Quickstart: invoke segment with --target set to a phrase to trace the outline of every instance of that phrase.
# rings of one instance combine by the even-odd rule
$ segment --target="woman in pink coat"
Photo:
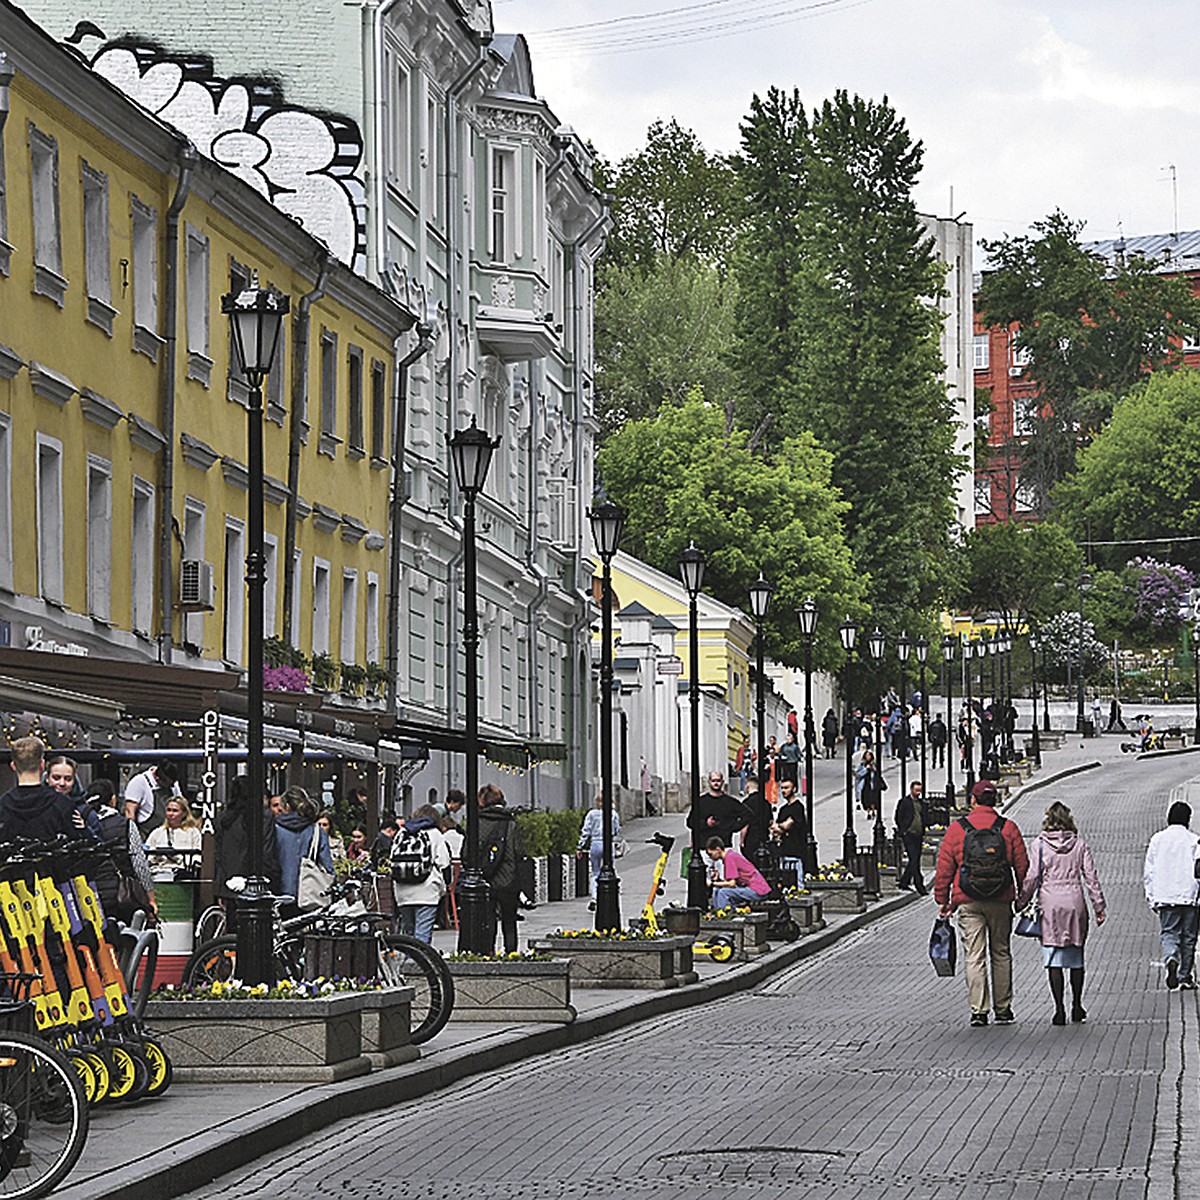
[[[1072,996],[1071,1021],[1083,1023],[1087,1015],[1081,1003],[1084,980],[1084,945],[1088,930],[1088,915],[1084,889],[1090,897],[1097,924],[1103,924],[1106,916],[1105,902],[1090,849],[1078,834],[1070,809],[1056,801],[1047,809],[1042,831],[1030,846],[1028,870],[1016,902],[1017,910],[1026,906],[1036,893],[1042,910],[1042,936],[1043,956],[1056,1009],[1051,1023],[1062,1027],[1066,1022],[1064,1003],[1064,970],[1069,970]]]

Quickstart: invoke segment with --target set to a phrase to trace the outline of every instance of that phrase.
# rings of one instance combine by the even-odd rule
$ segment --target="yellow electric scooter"
[[[700,912],[693,908],[671,908],[664,911],[664,922],[668,932],[685,934],[696,938],[693,948],[693,955],[708,956],[716,962],[728,962],[734,957],[735,943],[722,933],[700,938]],[[651,934],[658,933],[662,927],[655,909],[655,900],[666,892],[665,875],[670,852],[674,843],[674,838],[657,833],[649,840],[659,846],[660,854],[653,873],[651,887],[641,918],[630,923],[644,932]]]

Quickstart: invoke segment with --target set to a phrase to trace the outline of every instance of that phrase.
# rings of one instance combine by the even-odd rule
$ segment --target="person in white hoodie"
[[[1178,800],[1171,804],[1167,817],[1168,826],[1151,837],[1145,858],[1144,881],[1147,903],[1159,915],[1162,951],[1168,988],[1196,989],[1193,970],[1200,916],[1200,882],[1196,877],[1197,861],[1200,856],[1200,840],[1188,828],[1192,812],[1188,804]]]

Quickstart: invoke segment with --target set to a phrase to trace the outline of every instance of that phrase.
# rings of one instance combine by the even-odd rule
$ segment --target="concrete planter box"
[[[696,982],[699,978],[693,968],[692,938],[669,936],[642,940],[621,940],[589,937],[567,938],[546,937],[531,942],[533,950],[572,960],[571,976],[574,986],[625,989],[669,989]]]
[[[768,915],[764,913],[749,913],[727,918],[706,917],[701,923],[701,939],[708,935],[721,934],[735,942],[734,958],[740,962],[765,954],[770,948],[767,938]]]
[[[571,960],[563,958],[544,961],[447,962],[455,981],[455,1003],[450,1020],[473,1022],[538,1022],[569,1023],[575,1020],[576,1011],[571,1004]]]
[[[411,1044],[411,1003],[415,993],[411,987],[384,989],[363,993],[362,1026],[362,1050],[376,1070],[412,1061],[419,1057],[419,1049]]]
[[[823,916],[823,900],[821,896],[813,894],[805,896],[788,898],[788,906],[792,917],[800,926],[803,934],[815,932],[825,927],[826,923]]]
[[[813,894],[819,896],[823,905],[823,911],[834,913],[860,913],[866,911],[866,900],[863,882],[861,877],[846,881],[819,881]]]
[[[150,1001],[145,1016],[174,1065],[176,1078],[204,1082],[330,1082],[367,1073],[372,1067],[371,1059],[363,1052],[363,1018],[365,993],[339,993],[328,997],[294,1000]]]

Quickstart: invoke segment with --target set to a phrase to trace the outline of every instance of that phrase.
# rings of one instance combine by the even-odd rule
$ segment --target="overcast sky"
[[[1087,223],[1085,238],[1173,231],[1175,219],[1170,166],[1176,167],[1179,229],[1200,228],[1200,89],[1195,64],[1200,48],[1200,5],[1183,0],[706,0],[492,0],[497,32],[524,32],[530,44],[536,89],[560,118],[614,160],[638,148],[652,119],[673,117],[695,131],[709,150],[738,150],[738,127],[752,95],[771,86],[797,87],[810,108],[841,87],[877,99],[886,94],[925,148],[924,168],[916,199],[921,210],[943,216],[964,213],[980,238],[1020,232],[1057,207]],[[598,22],[607,24],[569,32],[562,28]]]

